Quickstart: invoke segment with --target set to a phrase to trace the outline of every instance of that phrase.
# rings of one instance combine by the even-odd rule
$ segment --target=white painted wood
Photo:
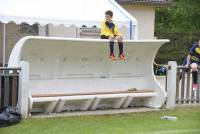
[[[181,89],[182,85],[180,81],[179,84],[179,89],[176,90],[179,90],[179,94],[178,99],[178,101],[179,99],[178,104],[181,104],[181,100],[180,102],[181,96]],[[183,75],[183,77],[184,77],[184,76]]]
[[[197,98],[197,91],[193,91],[194,93],[194,104],[198,103],[197,102],[196,100]]]
[[[192,99],[192,75],[190,75],[190,80],[189,93],[189,99],[191,99]],[[189,104],[191,104],[191,100],[189,102]]]
[[[184,93],[183,98],[186,99],[187,89],[187,75],[186,73],[184,77],[185,77],[184,89]],[[185,104],[186,104],[186,101],[182,102]]]

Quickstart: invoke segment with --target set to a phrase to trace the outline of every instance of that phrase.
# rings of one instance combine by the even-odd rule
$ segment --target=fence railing
[[[195,104],[200,103],[200,87],[199,89],[200,85],[200,71],[198,73],[198,89],[194,92],[192,89],[192,76],[191,71],[184,71],[186,70],[185,67],[181,66],[178,66],[177,68],[177,72],[176,89],[176,104]],[[200,67],[198,68],[200,69]]]
[[[0,67],[0,108],[4,107],[5,106],[15,106],[17,105],[18,95],[18,86],[19,74],[20,68],[12,68],[4,67]]]

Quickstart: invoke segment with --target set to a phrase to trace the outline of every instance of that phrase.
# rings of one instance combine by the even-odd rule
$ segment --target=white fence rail
[[[198,71],[198,89],[195,91],[192,90],[192,76],[191,71],[186,71],[185,67],[181,66],[178,66],[177,69],[177,74],[176,91],[176,103],[179,104],[193,104],[200,103],[200,71]],[[199,68],[200,70],[200,67]]]

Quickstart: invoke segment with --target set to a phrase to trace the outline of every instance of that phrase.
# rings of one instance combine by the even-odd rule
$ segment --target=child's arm
[[[191,55],[194,53],[195,49],[195,45],[193,45],[189,52],[189,53],[187,57],[187,64],[184,66],[188,67],[190,63]]]
[[[116,25],[115,24],[114,31],[114,35],[121,36],[121,34],[120,34],[118,29]]]
[[[188,54],[187,59],[187,64],[184,66],[188,67],[190,63],[191,56],[192,55]]]
[[[101,29],[101,35],[110,36],[108,32],[106,31],[106,27],[105,22],[102,22]]]

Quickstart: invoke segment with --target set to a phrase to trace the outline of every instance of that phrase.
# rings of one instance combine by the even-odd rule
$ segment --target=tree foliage
[[[181,32],[185,33],[191,32],[195,32],[196,30],[200,30],[200,0],[176,0],[174,4],[171,6],[163,8],[158,8],[156,12],[156,32],[176,32],[174,33]]]
[[[200,37],[200,0],[174,0],[175,2],[174,4],[168,7],[162,7],[157,9],[156,12],[155,31],[155,35],[159,38],[166,38],[170,39],[170,43],[168,43],[164,45],[160,48],[155,61],[159,63],[165,64],[170,60],[174,60],[181,64],[186,56],[189,50],[193,43],[197,41]]]

